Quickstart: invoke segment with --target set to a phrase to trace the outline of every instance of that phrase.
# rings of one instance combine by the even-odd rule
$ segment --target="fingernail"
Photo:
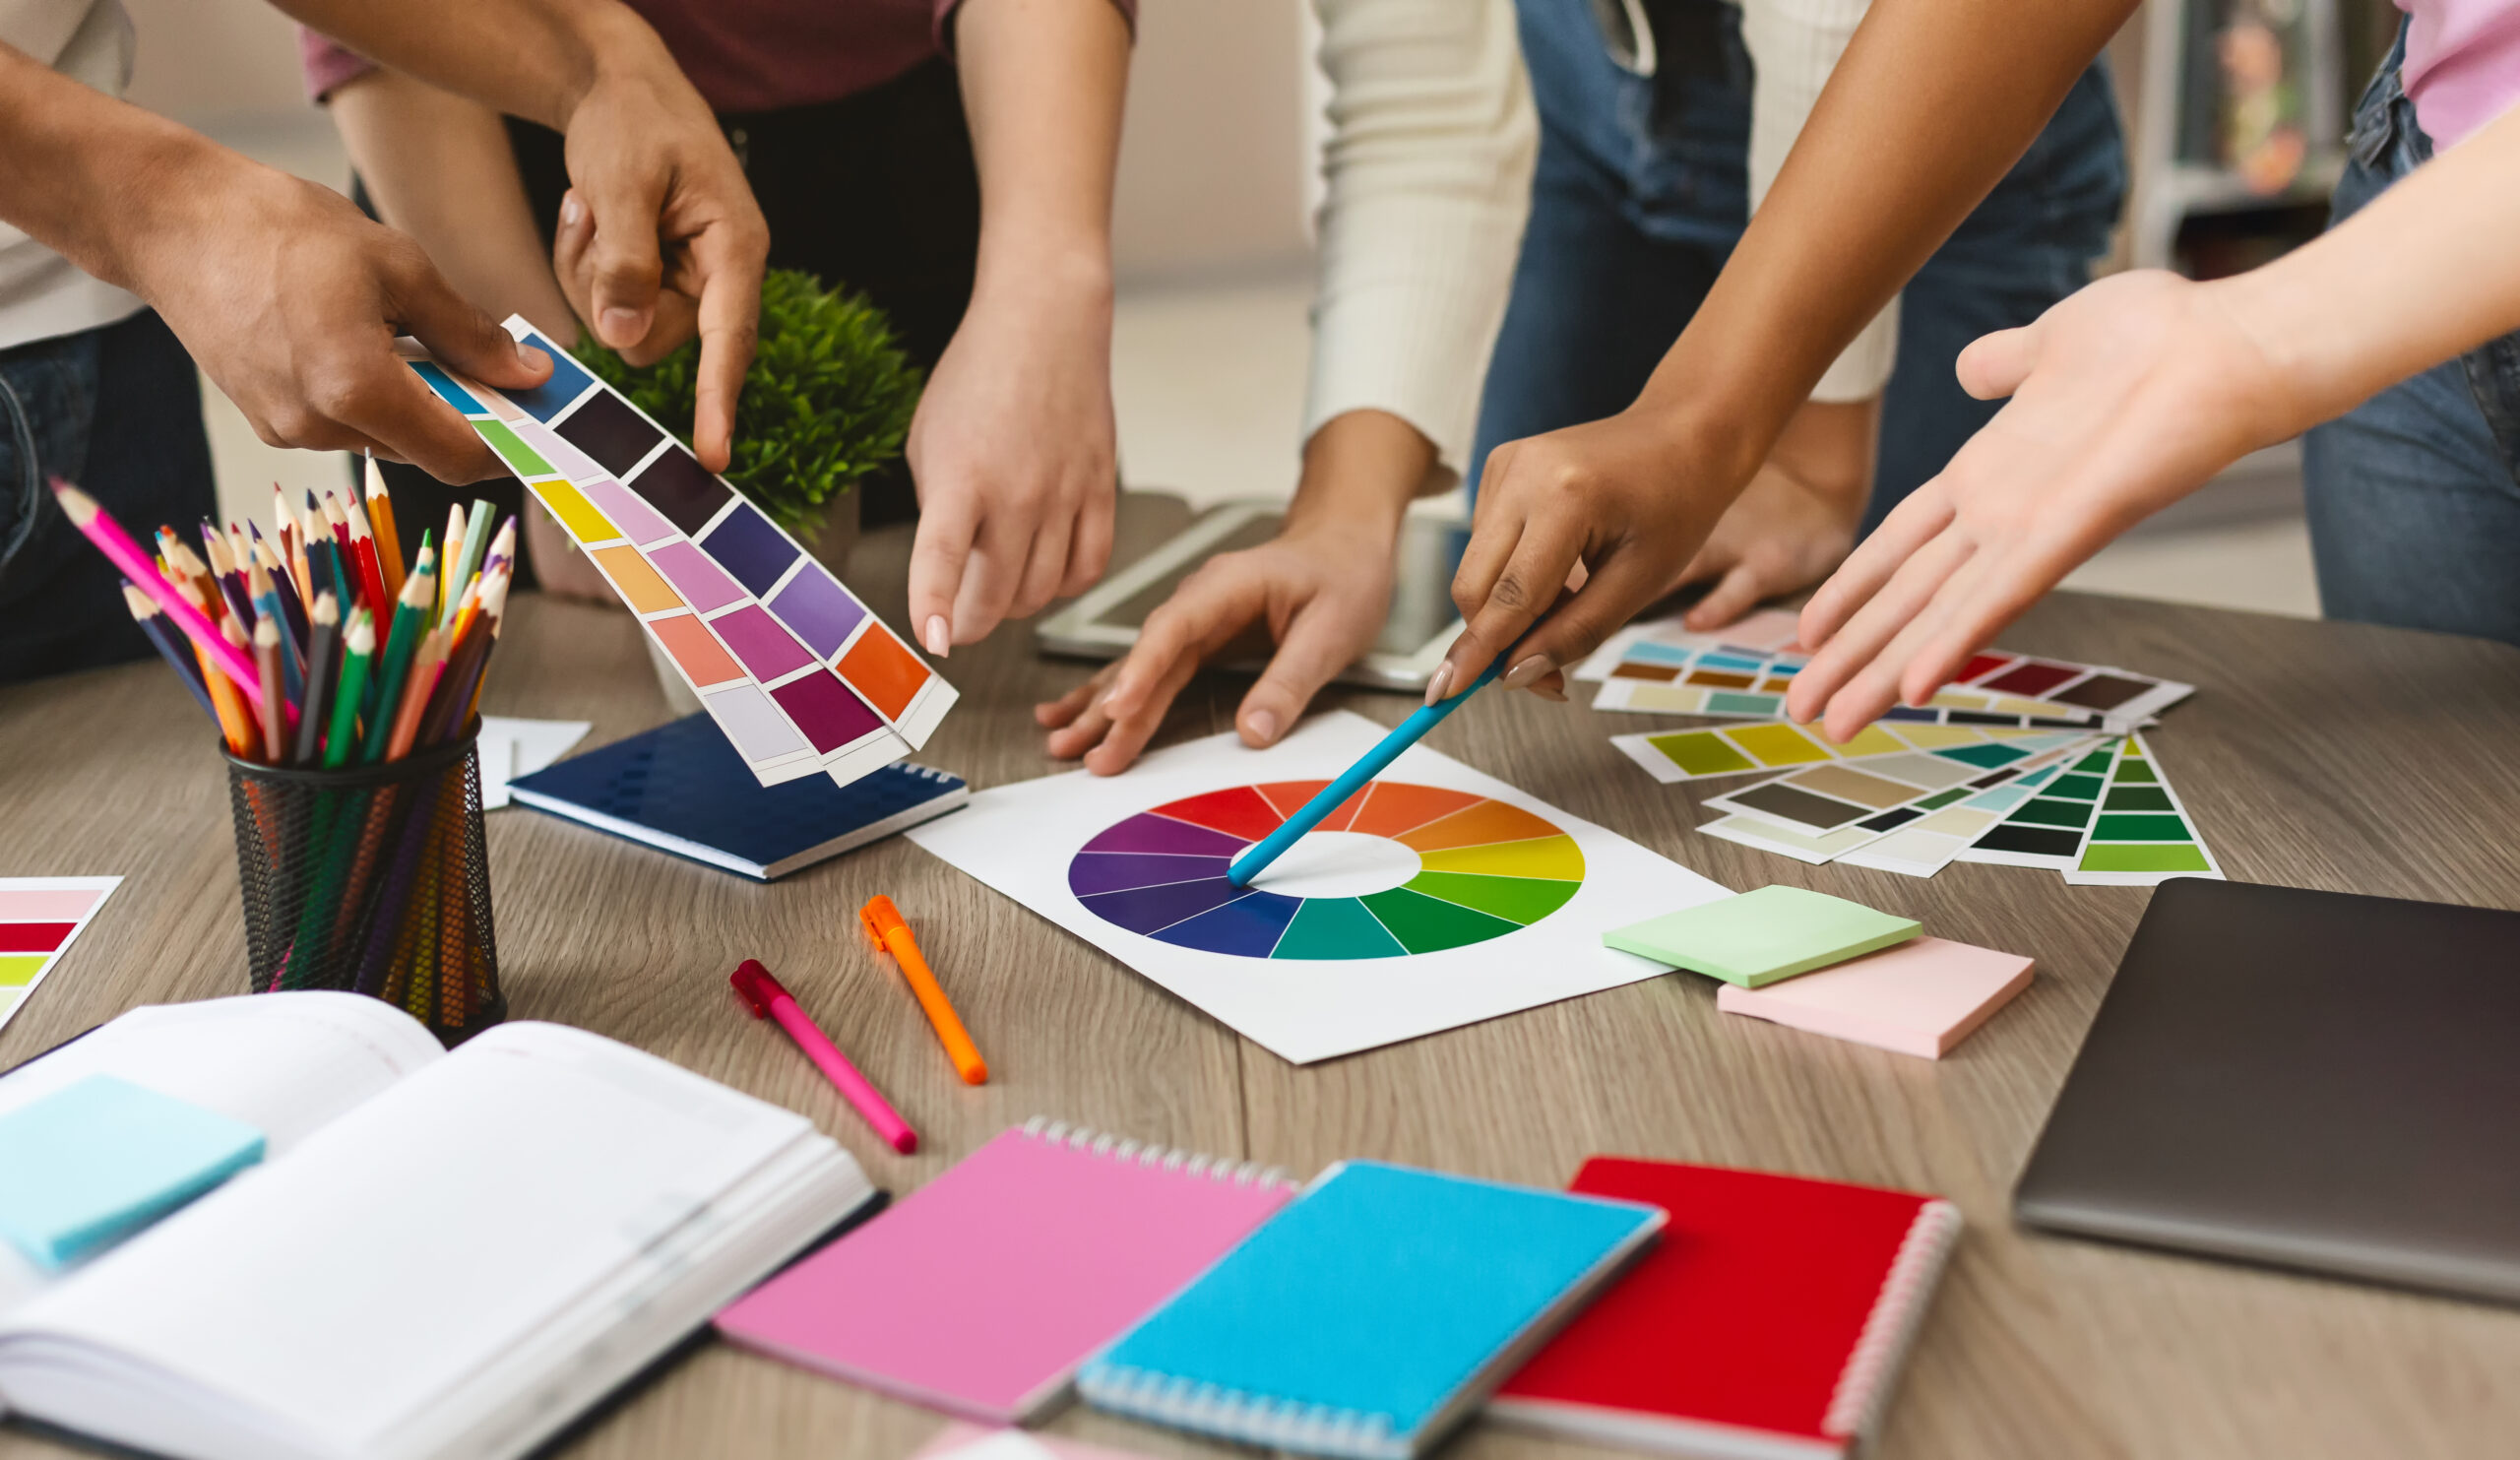
[[[1423,703],[1427,706],[1432,706],[1444,699],[1454,674],[1453,665],[1448,661],[1439,666],[1428,682]]]
[[[635,344],[644,333],[644,322],[640,312],[618,306],[605,309],[601,312],[601,323],[606,337],[623,345]]]
[[[1507,689],[1526,689],[1556,667],[1546,655],[1535,654],[1511,667],[1499,681]]]
[[[929,653],[939,658],[949,657],[951,644],[950,627],[946,618],[940,614],[932,614],[926,621],[922,635],[923,644]]]
[[[1564,704],[1569,702],[1567,694],[1561,689],[1548,685],[1534,686],[1532,692],[1541,697],[1553,703]]]
[[[519,361],[529,369],[547,369],[550,365],[549,357],[544,351],[533,347],[519,345],[517,351]]]
[[[1273,743],[1278,733],[1279,726],[1278,719],[1273,712],[1264,709],[1251,712],[1245,719],[1245,725],[1250,735],[1264,744]]]
[[[559,212],[559,222],[563,227],[574,227],[586,217],[586,209],[573,191],[564,195]]]

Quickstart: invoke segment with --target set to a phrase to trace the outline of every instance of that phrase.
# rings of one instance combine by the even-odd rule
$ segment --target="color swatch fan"
[[[764,786],[822,771],[844,786],[921,747],[957,698],[955,690],[791,537],[696,460],[671,434],[517,316],[508,331],[551,356],[553,376],[536,390],[503,395],[419,358],[410,362],[431,389],[456,409],[588,554],[686,681]]]

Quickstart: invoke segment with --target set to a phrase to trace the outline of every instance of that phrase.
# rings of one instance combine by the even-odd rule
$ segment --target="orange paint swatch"
[[[643,615],[685,606],[684,602],[635,548],[627,545],[593,550],[589,554],[605,574],[624,601],[634,611]]]
[[[1486,800],[1478,805],[1424,825],[1395,838],[1420,853],[1559,835],[1559,828],[1531,813],[1499,801]]]
[[[888,720],[899,720],[930,676],[927,667],[879,625],[871,625],[834,667],[842,677]]]
[[[1376,782],[1368,787],[1365,800],[1347,829],[1357,833],[1397,838],[1403,833],[1484,799],[1471,793],[1394,783]]]
[[[741,667],[696,616],[685,614],[650,621],[646,626],[682,670],[696,685],[707,687],[745,677]]]

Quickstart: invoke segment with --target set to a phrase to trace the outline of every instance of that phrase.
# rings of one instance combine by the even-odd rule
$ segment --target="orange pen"
[[[888,896],[878,894],[860,909],[860,921],[877,944],[894,956],[962,1080],[971,1086],[986,1083],[987,1067],[921,955],[907,922]]]

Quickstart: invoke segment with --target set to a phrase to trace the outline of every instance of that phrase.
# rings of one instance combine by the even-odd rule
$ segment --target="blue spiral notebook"
[[[1408,1460],[1440,1439],[1657,1236],[1668,1218],[1658,1207],[1497,1183],[1373,1163],[1341,1163],[1189,1286],[1088,1363],[1078,1380],[1085,1400],[1099,1408],[1264,1446],[1366,1460]]]
[[[513,800],[663,851],[765,881],[888,836],[957,808],[969,800],[968,783],[943,771],[897,762],[842,788],[819,776],[764,787],[708,715],[701,713],[626,738],[511,782]]]

